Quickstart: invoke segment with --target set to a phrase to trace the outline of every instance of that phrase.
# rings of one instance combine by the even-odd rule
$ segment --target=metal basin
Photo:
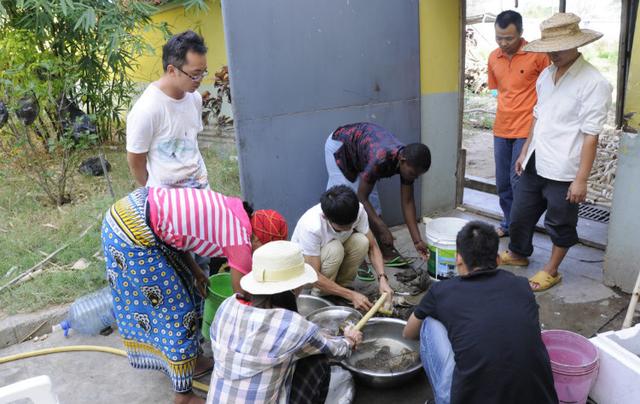
[[[299,314],[305,317],[312,312],[320,308],[332,306],[332,303],[325,299],[311,295],[305,294],[300,294],[297,299],[297,305]]]
[[[318,309],[309,314],[306,318],[317,325],[326,333],[334,336],[339,334],[340,328],[347,320],[352,321],[355,323],[362,318],[362,314],[358,311],[352,308],[344,306],[331,306]]]
[[[342,365],[349,370],[362,382],[373,387],[389,387],[401,385],[409,380],[423,370],[419,355],[419,341],[404,339],[401,334],[407,321],[393,318],[373,318],[363,327],[362,331],[364,340],[355,352],[346,360],[342,361]],[[355,364],[360,360],[373,358],[375,352],[379,352],[379,347],[389,346],[390,354],[394,359],[384,361],[381,370],[373,370],[360,368]],[[395,371],[383,367],[390,363],[397,363],[398,359],[408,363]],[[412,351],[402,356],[403,349]]]

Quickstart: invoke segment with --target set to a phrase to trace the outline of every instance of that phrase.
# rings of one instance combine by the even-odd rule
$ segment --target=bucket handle
[[[427,225],[427,224],[433,220],[434,220],[433,218],[426,216],[425,215],[422,219],[423,224]],[[430,237],[437,243],[441,243],[439,242],[443,241],[431,235]]]
[[[437,238],[432,236],[433,235],[429,236],[432,238],[435,243],[441,243],[444,241],[442,240]]]

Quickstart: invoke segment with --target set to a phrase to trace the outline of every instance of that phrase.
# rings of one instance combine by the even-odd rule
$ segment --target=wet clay
[[[356,368],[372,371],[376,371],[401,372],[414,366],[419,361],[419,354],[407,348],[402,348],[399,354],[393,354],[389,345],[378,346],[377,344],[364,344],[359,349],[361,355],[366,357],[355,362]]]

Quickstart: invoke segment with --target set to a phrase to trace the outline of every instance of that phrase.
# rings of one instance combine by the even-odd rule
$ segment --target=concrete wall
[[[617,286],[624,291],[630,293],[633,288],[640,269],[638,265],[640,261],[640,250],[638,246],[640,223],[640,216],[637,211],[640,204],[640,162],[640,137],[636,134],[624,134],[621,139],[618,155],[616,178],[608,235],[608,241],[605,255],[604,272],[605,285]]]
[[[420,21],[420,40],[421,136],[422,142],[428,145],[432,151],[432,167],[422,180],[422,206],[423,214],[455,208],[456,186],[456,167],[461,126],[459,110],[460,95],[459,91],[460,81],[460,37],[463,7],[461,1],[421,0],[419,5]]]
[[[391,1],[385,0],[280,0],[267,2],[259,0],[222,0],[222,6],[228,54],[243,195],[259,208],[267,207],[281,210],[293,228],[300,215],[317,202],[326,185],[323,145],[329,133],[341,124],[362,121],[375,122],[391,130],[404,142],[420,141],[420,116],[418,0]],[[401,223],[398,177],[381,181],[380,188],[385,219],[390,224]]]
[[[624,113],[635,113],[628,123],[635,128],[640,128],[640,12],[638,14],[635,25],[636,27],[633,38],[633,47],[630,60],[628,79],[625,96]]]
[[[640,140],[636,134],[623,134],[620,142],[611,215],[608,231],[608,240],[605,254],[604,273],[605,284],[618,287],[626,292],[632,292],[639,271],[640,251],[637,246],[640,235],[640,216],[636,208],[640,205],[640,188],[638,178],[640,178]],[[635,113],[628,123],[631,127],[640,128],[640,15],[639,13],[636,22],[625,97],[624,113]]]
[[[221,8],[219,0],[207,0],[206,2],[209,7],[209,12],[186,11],[184,6],[167,6],[161,7],[159,12],[152,17],[153,22],[158,23],[163,22],[168,24],[171,32],[176,33],[191,29],[203,36],[208,47],[207,61],[210,72],[214,72],[227,63]],[[155,52],[147,52],[143,57],[138,59],[139,65],[132,71],[131,76],[136,82],[147,83],[157,80],[163,73],[161,57],[162,53],[162,47],[167,41],[157,30],[142,33]],[[212,74],[203,81],[204,87],[211,89],[213,82]]]

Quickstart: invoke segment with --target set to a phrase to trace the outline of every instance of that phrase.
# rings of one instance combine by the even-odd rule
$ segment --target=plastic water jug
[[[59,324],[64,331],[64,335],[67,336],[69,329],[73,329],[79,333],[86,335],[97,335],[104,329],[115,324],[115,318],[113,308],[112,296],[110,287],[106,287],[98,291],[81,297],[71,305],[67,318]]]

